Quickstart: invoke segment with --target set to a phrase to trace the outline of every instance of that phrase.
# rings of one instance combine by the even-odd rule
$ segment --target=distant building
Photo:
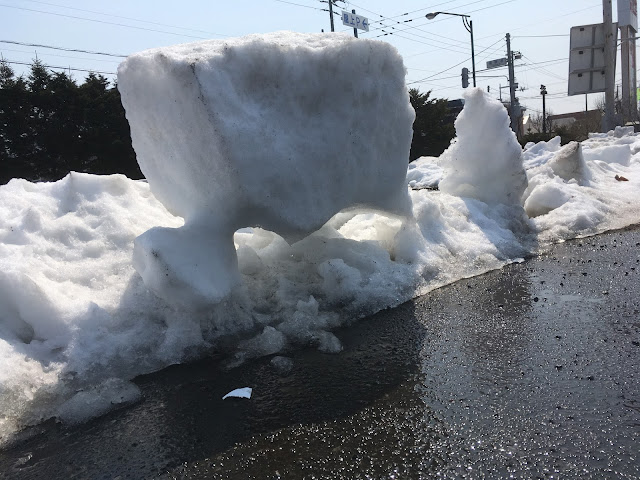
[[[560,128],[570,129],[575,127],[592,131],[600,131],[602,112],[596,108],[595,110],[583,111],[547,116],[547,131],[550,132]],[[534,121],[534,116],[530,115],[525,115],[523,119],[523,131],[526,133],[542,133],[542,126],[540,116],[536,116]]]
[[[555,128],[562,127],[570,127],[575,123],[579,123],[587,125],[600,125],[602,117],[602,112],[597,109],[593,110],[583,111],[556,115],[551,115],[548,117],[551,123]]]
[[[464,99],[456,99],[447,101],[447,113],[444,119],[444,124],[454,124],[455,120],[459,114],[463,109],[465,101]]]

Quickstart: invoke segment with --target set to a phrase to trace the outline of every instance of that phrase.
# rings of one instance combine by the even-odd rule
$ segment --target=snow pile
[[[405,70],[401,57],[389,43],[355,39],[347,35],[278,33],[225,40],[214,40],[146,51],[129,57],[118,69],[118,82],[139,164],[155,196],[173,213],[186,219],[184,229],[155,228],[136,240],[133,265],[149,287],[172,304],[205,306],[222,300],[239,281],[232,235],[241,227],[259,227],[276,232],[291,241],[301,239],[325,224],[334,214],[348,207],[365,206],[405,215],[411,211],[405,180],[414,113],[410,106],[404,80]]]
[[[444,171],[439,162],[440,161],[439,157],[433,157],[425,156],[417,159],[410,163],[408,167],[407,177],[407,182],[412,189],[437,189],[440,181],[442,178]]]
[[[521,159],[522,150],[515,135],[509,128],[509,118],[503,105],[491,98],[480,89],[468,89],[464,95],[465,101],[464,108],[456,120],[457,140],[443,153],[442,163],[445,167],[445,174],[439,186],[440,190],[453,195],[474,198],[490,204],[520,204],[520,198],[527,184],[526,176]],[[460,131],[464,131],[466,135],[460,135]]]
[[[327,352],[339,352],[342,346],[332,329],[458,279],[503,266],[554,242],[640,222],[640,137],[632,134],[594,137],[581,144],[582,162],[576,146],[561,147],[558,139],[527,147],[522,156],[529,184],[517,202],[512,196],[524,188],[509,129],[494,102],[472,91],[464,111],[465,121],[457,123],[457,145],[432,164],[445,168],[451,185],[468,185],[473,197],[426,189],[410,191],[415,222],[374,210],[343,211],[330,218],[319,230],[295,242],[260,227],[240,229],[232,236],[240,281],[220,303],[204,310],[177,306],[155,296],[132,266],[135,239],[154,225],[177,230],[185,221],[166,210],[144,183],[117,176],[70,175],[59,182],[34,184],[18,179],[0,187],[0,433],[0,443],[7,441],[16,431],[54,416],[71,424],[137,400],[140,391],[129,381],[137,375],[218,351],[227,351],[229,366],[258,357],[285,354],[287,349],[311,346]],[[301,169],[291,169],[285,158],[277,178],[279,185],[294,185],[299,178],[334,175],[336,181],[358,186],[358,175],[369,175],[368,166],[322,171],[301,159]],[[485,169],[502,175],[498,184],[484,175],[462,179],[460,168],[467,163],[469,155]],[[354,194],[331,187],[326,196],[346,196],[350,202]],[[406,174],[415,182],[426,181],[415,167]],[[621,163],[620,145],[628,148],[632,155]],[[301,200],[295,216],[304,217],[307,203]],[[428,168],[423,170],[432,182],[441,180]],[[318,192],[301,189],[296,194],[317,197]],[[188,236],[184,228],[185,242],[209,241]],[[334,206],[344,200],[333,198]]]
[[[546,168],[540,169],[544,174],[532,175],[532,180],[525,194],[524,207],[529,217],[536,217],[546,214],[555,209],[560,207],[570,200],[571,196],[567,183],[575,185],[586,185],[589,175],[580,143],[572,142],[556,151],[554,146],[554,155],[546,162]]]
[[[559,139],[534,147],[539,149],[537,156],[545,159],[544,163],[531,161],[527,170],[529,185],[523,196],[523,203],[533,229],[543,243],[592,234],[622,227],[638,222],[637,206],[640,199],[640,190],[637,183],[640,170],[640,158],[637,154],[631,155],[632,151],[640,151],[640,142],[638,137],[627,129],[616,129],[617,134],[593,136],[580,144],[573,142],[563,147],[559,146]],[[628,182],[620,181],[615,177],[629,178]],[[524,156],[532,155],[527,149]]]
[[[562,148],[547,164],[552,170],[555,175],[568,182],[575,179],[578,183],[586,183],[588,179],[588,172],[582,150],[581,144],[577,142],[571,142]]]

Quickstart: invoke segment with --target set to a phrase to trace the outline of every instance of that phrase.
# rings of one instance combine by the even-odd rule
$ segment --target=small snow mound
[[[576,142],[571,142],[561,148],[556,154],[548,163],[547,165],[553,170],[554,174],[567,181],[574,179],[580,182],[585,180],[587,176],[587,169],[582,151],[581,143]]]
[[[413,189],[437,189],[444,172],[443,168],[439,164],[439,158],[426,156],[417,159],[409,164],[407,174],[407,184]]]
[[[613,132],[613,136],[617,138],[622,138],[622,137],[634,134],[634,127],[632,126],[616,126]]]
[[[602,161],[608,163],[615,163],[624,166],[628,166],[631,158],[631,147],[627,144],[606,144],[608,145],[598,146],[584,150],[584,159],[590,161]]]
[[[532,218],[549,213],[551,211],[562,206],[570,199],[570,195],[564,190],[561,183],[550,182],[536,186],[526,200],[524,206],[527,215]]]

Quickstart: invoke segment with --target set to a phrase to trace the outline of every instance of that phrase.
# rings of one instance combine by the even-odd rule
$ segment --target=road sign
[[[508,61],[506,57],[489,61],[486,62],[486,68],[489,69],[502,67],[508,65]]]
[[[365,17],[344,11],[342,11],[342,21],[345,26],[349,26],[358,29],[363,30],[369,32],[369,20]]]

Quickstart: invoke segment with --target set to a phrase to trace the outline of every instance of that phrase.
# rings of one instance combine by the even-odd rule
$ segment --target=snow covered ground
[[[74,173],[55,183],[32,183],[16,178],[0,189],[0,444],[9,441],[16,431],[54,416],[68,423],[80,422],[137,399],[140,393],[131,378],[222,349],[229,352],[229,365],[307,345],[335,354],[341,350],[340,340],[331,332],[338,326],[400,303],[448,283],[510,264],[564,239],[590,235],[640,222],[640,137],[625,129],[594,136],[581,144],[560,145],[560,138],[519,149],[503,107],[476,88],[466,91],[466,104],[456,123],[457,140],[440,158],[423,158],[410,165],[401,192],[411,200],[411,211],[404,217],[381,198],[379,208],[339,209],[363,202],[349,188],[360,189],[359,174],[372,179],[367,162],[355,162],[347,172],[336,162],[328,162],[320,173],[308,162],[295,170],[271,157],[272,168],[278,168],[281,182],[295,186],[300,177],[320,175],[327,186],[333,179],[342,186],[326,190],[336,214],[310,235],[282,236],[251,224],[234,224],[233,242],[237,256],[237,281],[231,282],[228,292],[207,304],[175,301],[171,296],[164,299],[147,286],[133,264],[135,239],[154,227],[170,228],[188,227],[191,214],[174,215],[152,194],[149,184],[118,175],[102,176]],[[164,255],[173,255],[175,265],[217,248],[201,229],[195,241],[184,228],[185,235],[164,244]],[[302,187],[287,199],[285,218],[305,219],[309,198],[324,193]],[[301,231],[312,231],[324,214],[315,215]],[[408,183],[417,187],[440,185],[440,190],[407,188]],[[259,177],[244,176],[248,182],[260,183]],[[153,241],[147,251],[153,255]]]

